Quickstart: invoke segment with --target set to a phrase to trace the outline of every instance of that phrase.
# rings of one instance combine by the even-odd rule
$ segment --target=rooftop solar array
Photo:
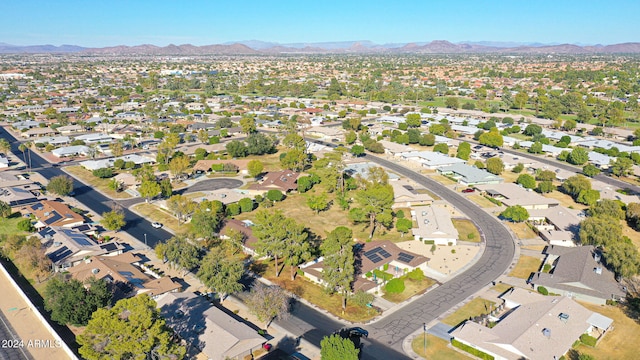
[[[91,242],[89,238],[85,235],[69,229],[61,229],[60,231],[64,233],[72,240],[77,244],[81,246],[87,246],[96,245],[92,242]]]
[[[385,250],[381,247],[377,247],[364,253],[364,256],[374,263],[378,263],[378,262],[382,261],[383,258],[388,258],[392,255]]]
[[[46,223],[44,224],[50,225],[63,218],[61,215],[56,212],[52,212],[51,214],[52,216],[44,221]]]
[[[64,246],[52,252],[47,255],[51,260],[53,263],[57,263],[62,260],[72,255],[73,255],[73,251],[72,251],[68,248]]]
[[[415,257],[415,256],[402,252],[401,251],[398,255],[398,260],[405,263],[410,263]]]

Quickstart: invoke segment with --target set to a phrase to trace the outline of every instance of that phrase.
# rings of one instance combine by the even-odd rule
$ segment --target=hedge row
[[[451,343],[452,345],[481,359],[486,360],[494,360],[493,356],[486,353],[470,346],[462,343],[452,338]]]

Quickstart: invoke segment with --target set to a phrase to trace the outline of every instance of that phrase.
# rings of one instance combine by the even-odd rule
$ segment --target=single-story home
[[[261,348],[267,340],[245,323],[235,318],[213,305],[206,299],[193,293],[184,292],[182,293],[166,293],[158,297],[156,301],[161,315],[166,321],[166,325],[170,328],[181,338],[189,344],[189,358],[203,357],[211,360],[244,359],[253,358],[254,353]]]
[[[25,138],[34,138],[46,136],[52,136],[57,134],[58,132],[55,130],[47,127],[43,128],[38,127],[36,128],[32,128],[26,131],[21,133],[21,136]]]
[[[589,310],[568,297],[545,296],[519,288],[512,288],[500,297],[504,302],[492,311],[492,315],[472,321],[468,320],[449,333],[454,340],[487,354],[498,360],[543,359],[560,359],[584,333],[599,339],[611,328],[613,320],[595,312]],[[495,325],[491,327],[484,326],[490,322]]]
[[[379,143],[383,145],[385,150],[385,153],[390,155],[397,156],[403,153],[411,152],[415,150],[411,147],[407,145],[400,144],[386,140],[380,140]]]
[[[52,150],[52,155],[59,158],[66,157],[77,156],[81,155],[84,156],[88,155],[91,151],[88,146],[82,145],[72,146],[62,147]]]
[[[463,164],[467,161],[455,157],[451,157],[447,155],[438,152],[424,151],[412,151],[410,152],[399,154],[402,159],[416,162],[429,169],[436,169],[451,166],[457,164]]]
[[[435,245],[456,245],[459,234],[451,219],[451,213],[444,207],[435,205],[431,206],[415,207],[411,212],[413,217],[417,224],[417,228],[412,228],[412,233],[415,239],[420,241],[425,240],[433,240]]]
[[[469,185],[492,184],[499,184],[504,182],[504,179],[498,176],[481,169],[462,163],[452,165],[436,169],[440,174],[447,175],[458,181],[460,184],[469,186]]]
[[[394,192],[394,208],[401,207],[409,207],[419,205],[427,205],[432,203],[434,199],[427,193],[425,189],[404,179],[389,182]]]
[[[84,223],[84,217],[81,215],[74,212],[64,203],[58,201],[46,200],[42,200],[33,204],[32,204],[25,208],[22,212],[32,214],[36,217],[38,221],[35,225],[36,229],[40,229],[49,226],[58,226],[67,228],[71,228],[80,225]]]
[[[625,298],[626,292],[624,286],[615,279],[615,274],[602,263],[602,253],[592,245],[568,248],[557,246],[547,246],[543,252],[547,255],[543,263],[550,265],[551,269],[547,272],[534,272],[528,281],[537,288],[543,286],[550,292],[557,293],[567,297],[602,305],[608,300],[618,301]]]
[[[116,158],[112,158],[95,160],[87,160],[80,163],[84,168],[91,171],[103,168],[109,168],[113,167],[116,160],[121,159],[126,162],[132,162],[136,164],[136,165],[151,164],[155,162],[155,159],[146,156],[142,156],[135,154],[128,155],[122,156]]]
[[[519,205],[529,210],[532,209],[544,209],[557,206],[560,204],[558,200],[545,197],[537,193],[530,189],[526,189],[514,183],[504,183],[497,186],[495,184],[489,185],[486,184],[473,186],[491,197],[499,200],[507,206],[512,206]]]
[[[288,170],[282,170],[284,171],[270,172],[263,176],[262,180],[259,183],[253,184],[248,189],[255,190],[267,191],[273,189],[282,191],[284,193],[294,190],[297,190],[297,179],[300,175],[299,173]]]

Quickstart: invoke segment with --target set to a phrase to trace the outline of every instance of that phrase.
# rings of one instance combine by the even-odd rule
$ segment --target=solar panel
[[[383,256],[384,258],[388,258],[392,255],[390,254],[386,251],[387,250],[381,249],[379,250],[379,254]]]
[[[53,263],[57,263],[62,260],[73,254],[73,252],[65,246],[47,255],[50,258]]]
[[[105,251],[109,251],[109,252],[113,251],[117,249],[117,246],[113,243],[107,243],[102,245],[99,247],[105,250]]]
[[[50,225],[63,218],[61,215],[56,212],[53,212],[51,217],[50,218],[45,220],[45,224]]]
[[[398,260],[405,263],[410,263],[415,257],[415,256],[402,252],[400,252],[398,256]]]
[[[377,247],[364,253],[365,256],[367,257],[371,255],[376,254],[380,249],[381,251],[381,247]]]
[[[374,254],[366,257],[374,263],[376,263],[382,261],[382,258],[376,254]]]

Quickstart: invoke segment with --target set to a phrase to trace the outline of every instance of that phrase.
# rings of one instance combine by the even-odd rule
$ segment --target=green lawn
[[[111,179],[102,179],[95,176],[91,172],[80,166],[69,166],[62,169],[68,173],[90,186],[96,189],[104,194],[108,197],[115,199],[120,199],[131,198],[130,194],[126,192],[117,192],[108,187]]]
[[[17,223],[24,218],[20,216],[20,213],[14,213],[8,218],[0,218],[0,234],[13,235],[26,235],[27,233],[23,231],[17,230]]]
[[[435,284],[435,281],[426,277],[420,280],[412,280],[404,277],[405,289],[402,293],[396,294],[384,294],[383,297],[387,300],[396,303],[400,303],[416,295],[424,293],[427,289]]]
[[[456,326],[465,320],[481,315],[490,313],[491,310],[495,303],[491,301],[478,297],[477,297],[457,310],[452,314],[443,319],[442,322],[448,325],[452,326]]]

